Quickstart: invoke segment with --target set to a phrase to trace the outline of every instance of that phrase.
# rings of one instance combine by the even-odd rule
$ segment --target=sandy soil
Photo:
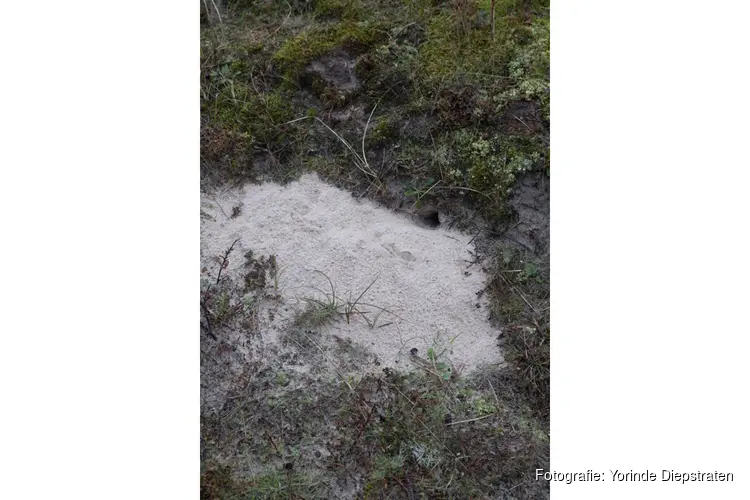
[[[245,272],[242,255],[251,250],[256,255],[275,254],[280,271],[279,290],[282,307],[277,300],[273,315],[265,314],[262,334],[267,341],[274,342],[306,305],[305,297],[322,297],[331,288],[323,272],[334,282],[337,297],[354,299],[375,280],[363,298],[360,307],[372,321],[382,308],[375,327],[357,315],[348,323],[342,318],[326,326],[323,332],[367,348],[376,360],[371,369],[411,367],[414,355],[425,359],[430,346],[457,370],[470,371],[483,364],[499,364],[502,359],[496,340],[500,332],[490,326],[481,293],[486,278],[479,265],[473,264],[471,236],[439,227],[429,228],[419,224],[411,217],[379,207],[369,201],[357,201],[351,194],[326,184],[313,175],[306,175],[285,187],[275,184],[247,185],[202,195],[201,253],[204,266],[212,258],[223,253],[236,239],[235,255],[226,271],[241,281]]]

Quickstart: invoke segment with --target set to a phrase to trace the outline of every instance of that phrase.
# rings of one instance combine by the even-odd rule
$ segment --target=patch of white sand
[[[330,286],[320,270],[331,279],[340,298],[355,298],[377,277],[361,301],[389,310],[379,315],[376,327],[371,328],[363,318],[355,316],[348,325],[344,318],[325,327],[324,331],[360,344],[376,355],[382,367],[405,368],[412,366],[406,360],[413,348],[418,348],[418,356],[425,358],[431,346],[456,368],[470,370],[480,365],[502,363],[502,356],[496,341],[499,331],[490,326],[485,301],[477,296],[487,278],[478,265],[470,265],[471,236],[441,228],[432,229],[419,226],[409,217],[377,206],[369,201],[357,201],[351,194],[323,182],[314,175],[307,175],[285,187],[271,183],[250,185],[202,197],[202,211],[208,214],[201,222],[201,252],[203,261],[221,254],[239,237],[227,271],[242,279],[245,252],[252,250],[255,256],[276,254],[280,273],[279,288],[288,312],[277,312],[273,330],[288,328],[295,314],[304,308],[303,297],[322,296],[310,287],[328,291]],[[361,306],[372,320],[379,310],[366,306]],[[241,205],[241,213],[232,219],[232,208]],[[266,338],[272,332],[261,332]]]

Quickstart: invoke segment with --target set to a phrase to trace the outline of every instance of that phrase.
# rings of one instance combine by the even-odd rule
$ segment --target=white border
[[[552,484],[553,499],[750,498],[747,386],[750,332],[742,315],[748,305],[748,185],[747,153],[748,79],[746,59],[748,6],[740,2],[593,2],[552,2],[552,263],[552,469],[563,472],[633,470],[734,471],[734,483],[611,483]]]
[[[3,175],[1,259],[3,270],[0,378],[3,400],[0,425],[2,440],[0,497],[7,498],[199,498],[199,349],[197,301],[199,249],[199,22],[197,2],[10,2],[3,7],[3,64],[0,151]]]
[[[4,48],[0,148],[4,192],[0,202],[4,234],[0,255],[4,268],[0,379],[2,386],[3,498],[198,498],[198,437],[199,399],[197,307],[199,122],[198,91],[198,10],[184,2],[38,2],[5,5],[0,40]],[[553,498],[748,498],[747,368],[748,330],[744,320],[748,294],[747,175],[747,5],[742,2],[579,2],[553,2],[552,25],[552,325],[552,468],[559,471],[630,469],[726,470],[736,473],[732,484],[553,484]]]

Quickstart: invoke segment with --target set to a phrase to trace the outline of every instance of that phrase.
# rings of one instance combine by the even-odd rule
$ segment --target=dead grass
[[[549,416],[550,386],[550,350],[549,275],[544,266],[548,264],[548,259],[539,259],[514,247],[500,245],[491,250],[492,273],[487,288],[491,301],[491,318],[495,323],[504,327],[501,342],[505,357],[513,371],[513,382],[529,400],[534,408],[544,419]]]
[[[292,372],[284,386],[277,383],[279,368],[270,367],[248,379],[247,385],[237,388],[218,417],[204,419],[204,489],[243,492],[240,498],[270,498],[293,489],[297,498],[494,498],[510,493],[517,498],[538,498],[545,495],[545,484],[533,480],[533,469],[548,467],[548,436],[521,401],[494,374],[478,374],[473,377],[446,381],[426,373],[399,374],[391,371],[366,377],[351,387],[335,377],[322,375],[317,382]],[[231,469],[219,475],[221,462],[231,464]],[[219,494],[214,498],[233,498]]]

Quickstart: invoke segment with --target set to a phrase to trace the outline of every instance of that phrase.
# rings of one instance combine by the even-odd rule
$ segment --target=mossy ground
[[[248,377],[243,389],[221,415],[203,416],[203,498],[328,498],[334,486],[370,498],[536,498],[546,493],[546,486],[533,481],[533,469],[547,465],[549,419],[549,334],[548,237],[530,221],[518,203],[521,179],[549,176],[549,3],[545,0],[498,0],[493,33],[488,1],[296,0],[289,2],[227,1],[221,24],[214,15],[201,15],[201,171],[204,184],[270,180],[286,182],[311,169],[332,183],[396,208],[427,202],[452,215],[457,227],[476,232],[479,256],[491,278],[486,290],[491,304],[492,320],[505,327],[502,342],[509,369],[446,381],[423,370],[409,376],[383,374],[362,380],[353,391],[334,375],[321,373],[315,383],[280,368]],[[343,90],[310,69],[310,63],[333,53],[357,77],[357,87]],[[378,182],[358,168],[342,139],[363,157]],[[512,237],[542,239],[539,245],[515,244]],[[211,297],[217,306],[235,304],[229,298]],[[252,436],[239,438],[240,427],[253,429]],[[447,415],[452,422],[485,417],[465,424],[447,425]],[[545,218],[543,203],[536,210]],[[319,458],[313,450],[326,450]]]

